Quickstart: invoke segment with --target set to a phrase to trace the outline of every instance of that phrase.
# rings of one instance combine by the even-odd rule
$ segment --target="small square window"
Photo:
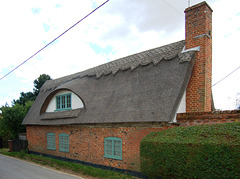
[[[109,158],[118,159],[122,160],[122,139],[114,137],[109,137],[104,139],[104,157]]]
[[[71,93],[67,94],[56,96],[56,110],[68,110],[72,108],[72,104]]]

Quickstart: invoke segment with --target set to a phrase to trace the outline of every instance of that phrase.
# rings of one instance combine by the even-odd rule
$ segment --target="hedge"
[[[150,178],[156,178],[160,177],[169,178],[240,178],[240,122],[230,123],[211,125],[207,125],[187,127],[178,127],[169,129],[165,131],[149,133],[141,142],[140,148],[141,164],[141,172]]]

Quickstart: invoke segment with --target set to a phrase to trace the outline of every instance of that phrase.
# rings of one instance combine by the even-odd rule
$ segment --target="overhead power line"
[[[184,15],[180,12],[173,6],[171,4],[164,0],[162,0],[162,1],[175,11],[177,13],[181,16],[184,17]]]
[[[213,85],[211,86],[213,87],[228,77],[232,74],[239,69],[240,69],[240,66],[234,70],[226,76]],[[162,1],[175,11],[177,13],[182,16],[184,15],[180,12],[173,6],[171,4],[164,0],[162,0]],[[197,29],[201,31],[201,29],[199,27],[192,23],[194,27],[199,28]],[[188,7],[190,7],[190,0],[188,2]]]
[[[175,7],[165,0],[161,0],[176,12],[176,13],[183,17],[185,17],[182,13],[175,8]],[[191,24],[200,31],[202,31],[197,25],[192,22]],[[188,3],[188,8],[190,5],[190,0]]]
[[[92,11],[77,22],[62,33],[59,35],[46,45],[36,52],[31,56],[20,64],[6,74],[2,77],[0,79],[1,80],[5,78],[7,76],[13,72],[28,61],[38,54],[40,52],[43,50],[55,41],[66,33],[78,24],[89,16],[101,7],[106,4],[109,0],[106,1],[102,4],[100,5]]]
[[[211,86],[213,87],[228,77],[239,69],[240,69],[240,66],[234,70],[230,73],[217,82],[213,85]]]

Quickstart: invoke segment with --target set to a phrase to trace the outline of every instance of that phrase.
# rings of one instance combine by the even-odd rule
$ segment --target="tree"
[[[43,74],[38,78],[34,80],[34,87],[36,87],[32,90],[35,92],[26,92],[28,93],[22,92],[21,91],[19,99],[15,100],[13,100],[11,108],[7,103],[6,105],[1,107],[0,110],[3,113],[0,113],[0,135],[3,139],[5,143],[10,139],[14,139],[18,137],[18,134],[26,131],[26,127],[21,125],[21,124],[23,120],[31,106],[33,102],[36,98],[42,85],[43,85],[45,81],[52,79],[49,75]]]
[[[15,98],[12,103],[14,105],[18,104],[23,105],[27,104],[25,103],[29,101],[34,101],[36,99],[36,95],[35,94],[31,92],[26,92],[28,93],[21,92],[20,95],[19,99],[15,100]]]
[[[34,80],[34,86],[35,88],[33,90],[35,95],[37,96],[39,93],[40,89],[44,83],[48,80],[52,80],[50,76],[46,74],[41,74],[38,78]]]
[[[45,74],[41,74],[37,79],[35,79],[33,83],[34,83],[34,87],[33,92],[21,92],[20,95],[19,99],[15,100],[15,98],[12,103],[13,105],[13,106],[17,104],[24,105],[25,105],[26,102],[30,101],[34,101],[39,93],[41,87],[47,80],[51,80],[51,77],[50,76]]]
[[[33,102],[34,101],[29,101],[25,103],[25,105],[18,104],[18,103],[13,106],[14,107],[9,107],[6,103],[6,105],[1,107],[0,109],[2,112],[2,117],[0,121],[0,136],[4,137],[5,140],[17,138],[19,133],[22,133],[26,131],[26,130],[25,126],[21,125],[22,122],[24,118],[31,106]]]

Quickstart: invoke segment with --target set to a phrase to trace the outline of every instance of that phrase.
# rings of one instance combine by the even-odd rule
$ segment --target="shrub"
[[[151,178],[163,177],[170,178],[172,177],[177,178],[236,178],[240,177],[240,123],[224,123],[226,124],[207,125],[187,127],[178,127],[159,132],[153,132],[146,136],[141,142],[140,148],[141,164],[141,172]]]

